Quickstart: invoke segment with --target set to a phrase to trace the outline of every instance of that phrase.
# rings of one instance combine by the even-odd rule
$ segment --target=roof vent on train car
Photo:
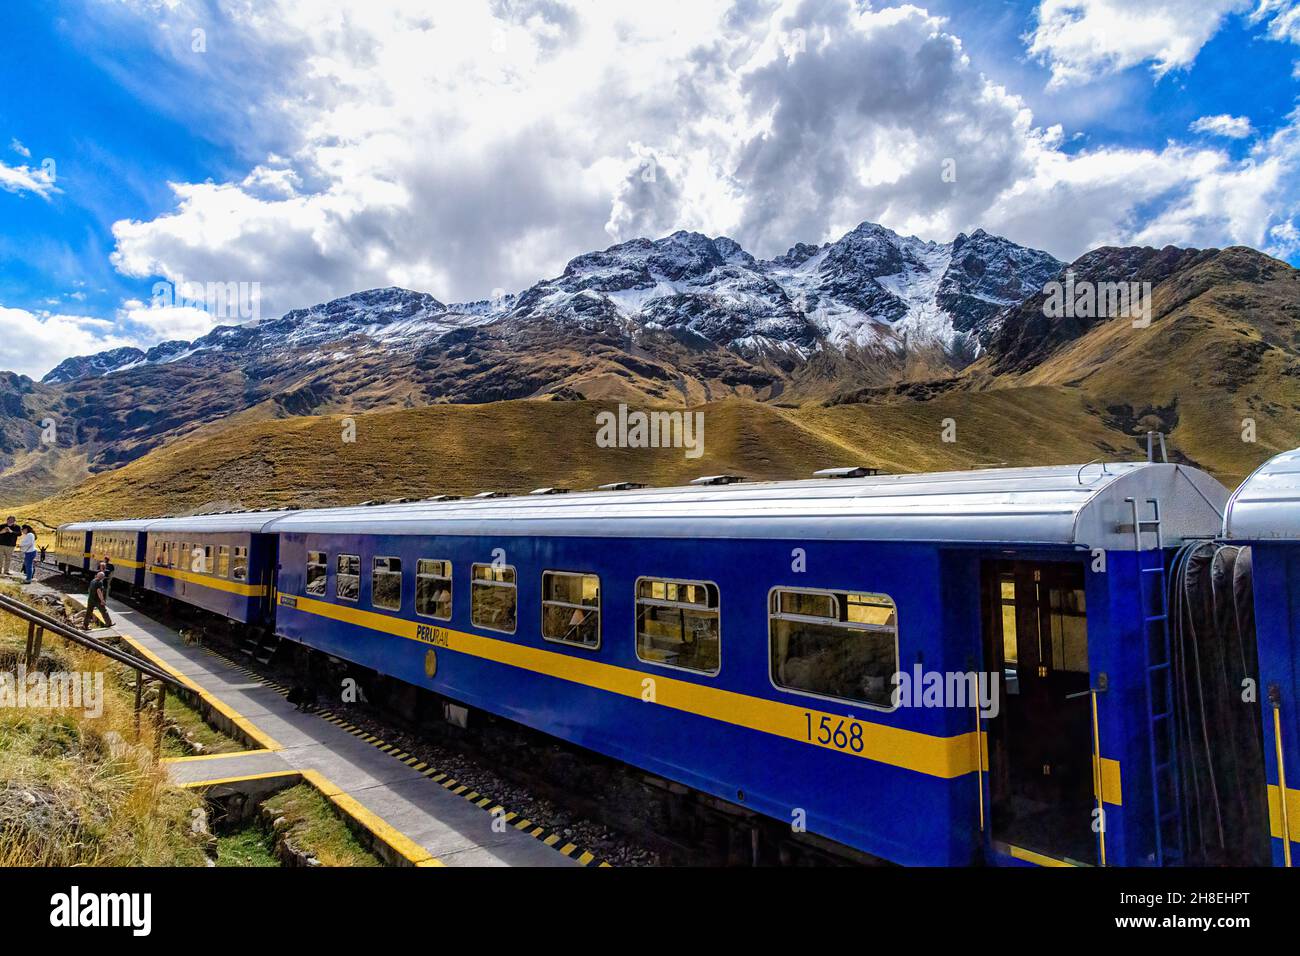
[[[549,495],[564,494],[568,493],[569,489],[554,487],[541,487],[529,492],[529,495]]]
[[[439,494],[423,499],[423,501],[430,502],[438,502],[460,500],[461,496],[448,494]]]
[[[628,481],[617,481],[598,486],[597,490],[606,491],[612,491],[633,490],[648,487],[643,483]]]
[[[387,504],[401,504],[414,502],[420,499],[413,497],[398,497],[387,500]]]
[[[690,485],[725,485],[746,481],[744,477],[740,476],[723,474],[723,475],[704,476],[691,481]]]
[[[836,467],[817,470],[812,477],[828,479],[857,478],[880,475],[880,468],[861,466],[849,466],[847,467]]]
[[[471,500],[478,499],[487,499],[505,497],[507,493],[499,491],[484,491],[471,496]]]

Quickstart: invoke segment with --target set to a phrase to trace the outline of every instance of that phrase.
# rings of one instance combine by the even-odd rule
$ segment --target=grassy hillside
[[[1178,273],[1155,289],[1152,325],[1135,329],[1130,319],[1104,321],[1024,374],[1000,376],[989,385],[1019,390],[1025,386],[1077,386],[1092,395],[1098,416],[1133,432],[1153,428],[1166,432],[1184,456],[1209,468],[1229,486],[1235,486],[1265,458],[1300,445],[1300,271],[1248,249],[1233,247]],[[977,378],[979,367],[967,372]]]
[[[74,519],[164,515],[224,507],[325,506],[388,498],[495,490],[522,492],[548,485],[580,489],[623,478],[655,485],[677,484],[705,474],[728,472],[760,479],[800,478],[826,467],[861,463],[899,472],[1006,465],[1083,462],[1101,457],[1113,460],[1139,457],[1138,440],[1106,421],[1086,391],[1059,385],[944,394],[926,401],[787,408],[735,399],[704,405],[704,455],[688,460],[681,449],[600,448],[596,446],[597,414],[616,405],[589,401],[520,401],[475,405],[440,405],[356,415],[356,442],[344,442],[341,415],[254,421],[164,447],[113,472],[97,476],[70,491],[15,509],[25,520],[34,518],[48,526]],[[941,440],[946,418],[956,423],[956,442]]]

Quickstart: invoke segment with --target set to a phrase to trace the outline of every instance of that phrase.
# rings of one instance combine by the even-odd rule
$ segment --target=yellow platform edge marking
[[[312,770],[301,771],[303,777],[320,791],[346,814],[354,819],[374,836],[414,866],[443,866],[444,864],[419,844],[368,809],[352,796],[343,792],[319,772]]]
[[[232,752],[204,754],[162,758],[160,762],[166,764],[183,763],[221,759],[231,759],[268,754],[274,751],[259,748]]]
[[[421,846],[344,792],[317,770],[287,770],[190,782],[180,785],[185,789],[207,789],[222,785],[273,778],[298,779],[308,783],[329,800],[344,814],[413,866],[440,867],[445,865]]]
[[[236,710],[189,678],[181,674],[173,667],[159,657],[138,641],[126,634],[120,634],[121,638],[128,643],[148,660],[172,675],[177,681],[198,695],[211,706],[226,717],[264,751],[277,751],[283,749],[281,744],[267,734]]]
[[[422,762],[417,762],[419,758],[386,744],[382,739],[370,735],[329,711],[317,711],[316,715],[364,739],[378,749],[396,758],[436,782],[442,781],[443,788],[456,787],[457,781]],[[514,811],[506,812],[503,805],[489,806],[494,801],[489,797],[482,797],[476,790],[466,794],[467,786],[462,785],[455,793],[472,802],[490,814],[501,813],[508,822],[519,816]],[[204,648],[233,667],[246,672],[265,685],[276,686],[262,675],[233,661],[212,648]],[[332,799],[334,794],[328,793],[326,788],[333,787],[326,779],[316,774],[320,782],[317,788]],[[547,832],[544,828],[538,827],[528,835],[540,840]],[[596,859],[594,854],[584,850],[581,856],[587,861],[580,864],[585,866]],[[554,848],[560,838],[558,834],[553,834],[543,843]],[[569,850],[563,851],[567,857],[577,852],[578,846],[568,843]],[[247,753],[261,753],[267,751],[248,751],[234,754],[207,756],[241,756]],[[516,828],[522,829],[533,824],[525,819],[522,825],[516,823]],[[423,866],[435,865],[442,866],[441,862],[435,861],[416,864]],[[600,866],[610,868],[610,863],[601,862]],[[202,758],[172,758],[178,760]],[[303,774],[316,772],[303,770]]]
[[[304,772],[290,769],[285,769],[254,774],[238,775],[186,782],[178,785],[181,789],[205,789],[228,784],[257,780],[277,778],[304,778]]]

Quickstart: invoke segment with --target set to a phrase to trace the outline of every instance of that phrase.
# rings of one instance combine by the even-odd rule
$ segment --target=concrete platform
[[[375,746],[318,714],[298,711],[273,687],[252,679],[237,666],[198,645],[186,645],[176,632],[115,600],[108,601],[116,632],[161,666],[173,672],[241,720],[240,726],[261,743],[261,749],[226,755],[210,755],[166,760],[174,781],[189,786],[272,773],[303,772],[335,791],[336,802],[355,804],[426,851],[434,865],[459,866],[571,866],[583,864],[540,839],[511,812],[506,824],[489,812],[493,804],[481,807],[439,784],[436,767],[420,770]],[[24,590],[52,592],[38,582]]]

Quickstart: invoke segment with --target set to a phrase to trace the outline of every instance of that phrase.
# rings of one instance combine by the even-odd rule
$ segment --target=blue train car
[[[85,526],[89,530],[87,572],[93,574],[102,560],[112,565],[112,587],[119,583],[135,589],[143,585],[145,572],[144,529],[149,522],[142,520],[130,520],[88,522]]]
[[[89,565],[90,553],[90,527],[92,523],[86,522],[77,522],[63,524],[56,529],[54,545],[47,550],[47,559],[52,560],[62,573],[85,573]]]
[[[1227,491],[1202,471],[1170,464],[1134,463],[616,491],[305,511],[277,518],[262,528],[279,538],[278,635],[529,726],[878,857],[903,864],[1160,864],[1158,755],[1153,754],[1152,649],[1159,650],[1167,559],[1185,539],[1219,534]]]
[[[1259,695],[1270,834],[1275,865],[1291,866],[1300,852],[1300,449],[1275,456],[1254,472],[1230,497],[1222,535],[1230,543],[1249,546],[1253,577],[1255,632],[1258,657]]]
[[[212,612],[235,621],[256,626],[269,626],[271,614],[270,595],[275,585],[276,539],[263,529],[276,518],[290,513],[285,510],[158,519],[146,523],[144,588],[168,598]]]

